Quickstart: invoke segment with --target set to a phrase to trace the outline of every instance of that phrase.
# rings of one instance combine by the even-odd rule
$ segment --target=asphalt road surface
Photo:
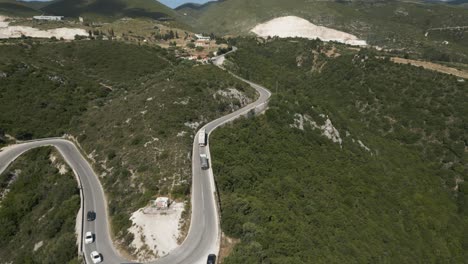
[[[166,256],[154,262],[156,264],[206,264],[208,254],[214,254],[218,255],[220,243],[220,233],[218,205],[215,194],[216,191],[211,167],[207,170],[202,170],[200,162],[200,154],[207,154],[211,166],[211,158],[209,148],[209,139],[207,147],[199,147],[198,142],[198,133],[194,138],[192,160],[192,169],[193,173],[192,184],[192,210],[191,223],[188,235],[182,245],[177,248]],[[218,127],[239,117],[260,109],[263,109],[271,94],[267,89],[261,86],[242,79],[258,91],[259,97],[256,101],[234,112],[219,118],[207,124],[203,127],[208,135]]]
[[[107,207],[107,202],[101,185],[97,176],[90,165],[73,143],[60,137],[22,143],[5,148],[0,154],[0,174],[4,171],[10,163],[23,153],[34,148],[46,146],[55,146],[77,176],[82,196],[82,235],[89,230],[95,234],[95,243],[85,245],[82,237],[83,252],[88,264],[92,262],[89,254],[95,250],[101,253],[103,258],[103,263],[115,264],[120,263],[132,263],[119,255],[112,242]],[[216,190],[211,166],[208,170],[202,170],[200,164],[200,154],[207,154],[211,165],[211,160],[209,149],[209,144],[203,148],[198,146],[198,133],[194,138],[192,158],[192,212],[189,232],[184,242],[177,248],[165,256],[151,263],[158,264],[205,264],[209,254],[218,254],[220,243],[220,231],[218,205],[215,194]],[[208,135],[216,128],[237,118],[250,113],[262,111],[265,107],[271,94],[268,90],[261,86],[250,82],[234,75],[236,77],[248,83],[259,92],[259,97],[256,101],[232,113],[212,121],[204,126]],[[87,221],[86,212],[93,210],[97,215],[95,221]]]

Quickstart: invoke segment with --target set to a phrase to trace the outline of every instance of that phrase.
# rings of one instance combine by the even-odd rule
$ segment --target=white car
[[[86,232],[85,237],[85,244],[89,244],[94,242],[94,236],[92,232]]]
[[[96,252],[98,251],[92,251],[90,255],[93,262],[94,263],[98,263],[102,262],[102,258],[100,254],[101,253]]]

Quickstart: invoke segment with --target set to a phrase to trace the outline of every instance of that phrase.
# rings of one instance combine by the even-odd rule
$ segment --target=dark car
[[[209,256],[208,254],[207,264],[215,264],[216,262],[216,255],[214,254],[210,254]]]
[[[94,221],[96,218],[96,213],[93,211],[88,211],[87,216],[87,220],[90,221]]]

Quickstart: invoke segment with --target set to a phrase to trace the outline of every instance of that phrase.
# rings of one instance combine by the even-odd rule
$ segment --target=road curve
[[[94,249],[103,255],[103,263],[113,264],[130,262],[119,255],[112,242],[108,215],[106,198],[98,177],[90,165],[73,143],[59,137],[22,143],[4,148],[0,153],[0,174],[4,171],[10,163],[23,153],[34,148],[46,146],[54,146],[61,154],[76,175],[82,194],[82,217],[90,210],[94,210],[97,214],[96,220],[89,222],[82,218],[82,234],[87,231],[91,231],[96,234],[96,242],[88,245],[83,244],[83,252],[88,264],[91,263],[89,255]],[[191,201],[192,209],[190,229],[186,238],[182,244],[167,255],[150,264],[205,264],[208,254],[218,254],[220,243],[220,230],[218,204],[216,197],[216,191],[212,169],[201,170],[199,154],[207,154],[211,165],[211,160],[209,148],[209,139],[207,147],[198,147],[198,131],[194,139],[192,157],[192,196]],[[257,90],[259,96],[256,101],[234,112],[210,122],[203,127],[208,135],[218,127],[248,113],[263,111],[271,95],[266,88],[241,78],[233,74],[237,78],[247,83]]]
[[[100,181],[90,165],[77,148],[74,143],[64,139],[58,138],[52,138],[35,141],[27,142],[10,146],[3,149],[0,153],[0,174],[4,171],[11,162],[25,152],[34,148],[48,146],[53,146],[60,152],[64,159],[73,171],[78,180],[78,184],[81,190],[82,199],[81,218],[86,214],[87,211],[92,210],[97,213],[96,220],[89,222],[85,219],[81,219],[82,224],[82,230],[80,237],[87,231],[92,231],[96,237],[96,242],[88,245],[82,244],[84,254],[88,263],[93,263],[90,260],[90,253],[95,250],[103,254],[104,263],[122,263],[127,261],[118,254],[114,247],[111,238],[110,226],[108,222],[107,203]]]
[[[207,154],[211,164],[211,158],[209,148],[209,139],[207,147],[199,147],[198,142],[199,130],[194,138],[192,157],[192,209],[190,229],[184,242],[177,248],[164,257],[152,263],[155,264],[205,264],[209,253],[218,255],[220,244],[220,234],[221,236],[219,221],[218,202],[216,198],[216,189],[212,170],[211,166],[208,170],[202,170],[200,163],[200,154]],[[263,111],[271,95],[271,94],[266,88],[241,78],[233,74],[233,76],[251,85],[259,94],[258,100],[234,112],[210,122],[200,129],[205,129],[208,136],[218,127],[231,121],[241,116],[247,115],[252,111],[259,112]]]

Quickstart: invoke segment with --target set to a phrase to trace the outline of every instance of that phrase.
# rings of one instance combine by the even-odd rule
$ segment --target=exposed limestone
[[[321,26],[318,26],[302,18],[294,16],[287,16],[283,17],[279,17],[258,25],[250,31],[262,37],[277,36],[281,38],[294,37],[301,37],[310,39],[314,39],[318,38],[324,41],[335,41],[347,44],[363,46],[367,45],[366,41],[358,39],[357,37],[351,34],[337,30]]]
[[[343,140],[341,139],[339,131],[333,126],[332,122],[328,117],[328,116],[323,115],[319,115],[324,118],[326,117],[326,119],[323,125],[319,125],[313,120],[311,116],[307,115],[304,115],[298,113],[294,114],[294,123],[289,125],[292,127],[302,130],[304,130],[304,126],[305,124],[309,124],[312,128],[313,130],[316,129],[320,130],[322,132],[321,134],[331,140],[335,143],[338,143],[341,147]]]

